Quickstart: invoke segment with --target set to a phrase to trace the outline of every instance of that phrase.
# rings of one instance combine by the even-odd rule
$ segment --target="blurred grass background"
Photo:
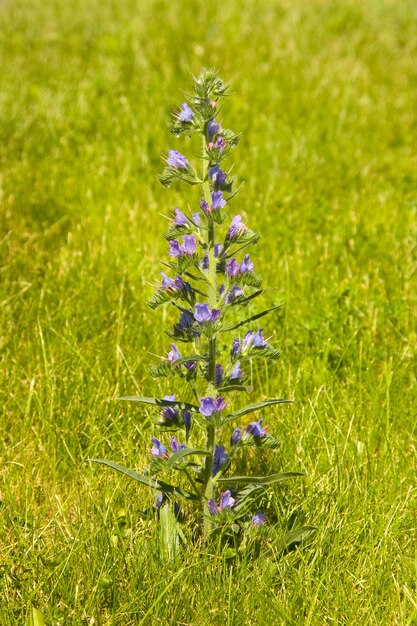
[[[133,1],[6,0],[0,4],[0,284],[1,416],[0,623],[29,624],[32,609],[40,610],[47,624],[334,624],[417,624],[416,579],[416,401],[417,83],[417,5],[410,0],[276,1]],[[315,523],[320,529],[311,545],[273,564],[264,560],[229,567],[218,558],[189,549],[183,563],[169,566],[160,561],[152,521],[140,518],[140,511],[151,503],[151,495],[120,477],[87,463],[86,458],[97,455],[138,468],[147,460],[151,430],[147,413],[114,401],[122,393],[156,394],[170,390],[148,378],[147,367],[170,343],[161,331],[172,318],[169,311],[152,312],[145,304],[159,275],[157,260],[166,256],[164,215],[175,206],[197,206],[195,190],[164,190],[155,179],[162,167],[161,154],[173,146],[187,153],[187,146],[168,135],[167,124],[172,111],[203,66],[217,68],[234,89],[222,115],[226,126],[244,133],[235,155],[235,173],[245,182],[235,206],[263,236],[253,256],[265,279],[286,302],[284,314],[266,321],[264,329],[283,353],[277,368],[253,370],[254,394],[295,397],[295,405],[264,416],[284,443],[276,465],[309,473],[304,483],[277,489],[268,506],[285,531],[301,522]]]

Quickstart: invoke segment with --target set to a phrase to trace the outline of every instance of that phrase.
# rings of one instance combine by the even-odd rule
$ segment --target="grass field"
[[[144,0],[6,0],[0,4],[0,305],[1,393],[0,624],[41,626],[161,624],[223,626],[276,624],[417,625],[416,497],[417,335],[417,6],[413,0],[324,0],[206,1]],[[266,286],[274,287],[286,309],[263,324],[283,354],[274,368],[252,368],[253,400],[274,395],[295,399],[295,404],[265,414],[274,434],[284,441],[280,452],[269,457],[268,471],[302,470],[308,478],[273,490],[264,510],[282,532],[304,523],[317,525],[319,531],[306,545],[282,558],[230,563],[220,555],[189,545],[180,561],[167,564],[159,553],[156,523],[140,514],[152,504],[152,494],[107,469],[87,463],[89,457],[102,457],[138,468],[147,462],[152,431],[148,412],[115,400],[122,394],[158,395],[168,390],[146,372],[170,344],[163,331],[172,319],[170,310],[153,312],[145,305],[159,276],[158,259],[167,257],[164,214],[175,206],[196,205],[195,190],[165,190],[155,179],[168,148],[187,149],[167,132],[170,114],[203,66],[217,67],[235,91],[224,110],[226,125],[244,133],[235,155],[235,174],[245,183],[237,201],[250,226],[263,234],[255,256]]]

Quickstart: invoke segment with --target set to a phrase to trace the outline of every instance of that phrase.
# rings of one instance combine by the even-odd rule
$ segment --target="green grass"
[[[39,609],[48,625],[173,624],[217,625],[310,624],[412,625],[417,623],[416,504],[417,166],[417,9],[413,0],[272,1],[124,1],[6,0],[0,4],[0,200],[1,496],[0,539],[0,624],[24,625],[32,608]],[[151,311],[145,304],[159,275],[157,260],[167,254],[162,215],[175,206],[197,205],[194,191],[165,191],[155,179],[162,166],[160,154],[180,145],[167,132],[169,114],[202,66],[216,66],[235,91],[223,113],[229,127],[245,132],[235,156],[237,175],[246,182],[239,196],[239,210],[263,236],[254,256],[266,282],[286,303],[285,311],[263,325],[283,354],[277,367],[253,369],[254,399],[270,396],[295,397],[296,403],[264,414],[274,434],[284,441],[279,455],[270,455],[267,470],[304,470],[309,477],[271,492],[265,510],[283,532],[303,522],[319,526],[313,541],[284,557],[230,565],[220,556],[189,545],[181,562],[168,564],[159,555],[156,525],[139,514],[153,501],[150,493],[100,466],[90,466],[87,457],[104,457],[139,469],[147,460],[151,430],[148,413],[115,400],[122,394],[156,395],[167,388],[147,376],[147,368],[170,343],[162,331],[172,319],[170,311]]]

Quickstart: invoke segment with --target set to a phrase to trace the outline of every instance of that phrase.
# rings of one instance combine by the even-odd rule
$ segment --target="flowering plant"
[[[265,339],[262,328],[250,325],[278,308],[280,304],[250,315],[246,313],[249,304],[265,291],[246,247],[258,243],[259,235],[251,230],[240,214],[231,215],[234,180],[223,164],[239,140],[239,134],[223,128],[218,118],[219,106],[229,89],[214,71],[205,71],[194,81],[192,93],[175,113],[170,129],[175,136],[198,135],[202,144],[198,167],[194,167],[187,157],[172,148],[167,152],[165,169],[159,179],[166,188],[177,180],[200,188],[199,210],[187,213],[179,208],[174,208],[166,236],[169,260],[164,262],[161,282],[148,304],[153,309],[168,302],[178,312],[178,321],[168,333],[172,337],[171,349],[158,365],[151,368],[152,377],[165,377],[170,381],[169,393],[162,398],[126,397],[122,399],[153,406],[157,412],[156,424],[162,434],[151,439],[151,462],[140,474],[112,462],[95,459],[120,471],[157,492],[156,506],[159,511],[161,526],[166,529],[179,526],[174,506],[181,499],[188,504],[184,507],[205,538],[220,532],[223,537],[244,534],[244,530],[265,525],[266,517],[256,506],[266,487],[303,474],[299,472],[277,473],[265,476],[234,475],[232,471],[248,448],[275,450],[281,443],[268,432],[263,419],[245,422],[246,416],[272,406],[290,402],[281,398],[264,400],[231,410],[233,394],[252,391],[245,383],[248,363],[253,359],[278,360],[279,352]],[[173,388],[175,379],[183,379],[189,389],[187,401],[177,397]],[[228,351],[219,349],[219,339],[232,332]],[[177,528],[171,537],[171,545],[178,545],[178,538],[184,534]],[[303,527],[292,539],[296,540],[310,532],[312,527]],[[185,344],[186,355],[177,347],[179,342]],[[236,311],[243,312],[237,320]]]

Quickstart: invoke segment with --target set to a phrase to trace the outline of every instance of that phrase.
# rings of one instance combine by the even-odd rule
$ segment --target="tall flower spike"
[[[152,436],[151,464],[143,470],[141,483],[156,487],[161,494],[155,506],[162,507],[160,520],[170,505],[178,524],[185,512],[178,518],[178,505],[171,499],[173,494],[187,500],[187,511],[194,515],[195,525],[202,519],[201,532],[206,540],[213,531],[223,526],[216,539],[228,541],[231,529],[236,543],[250,529],[264,524],[266,520],[261,511],[249,514],[254,495],[252,488],[239,490],[238,507],[229,489],[220,494],[222,484],[235,484],[232,476],[225,478],[222,472],[231,471],[249,446],[277,447],[278,442],[268,435],[262,417],[244,427],[235,424],[238,418],[271,405],[283,403],[281,399],[270,399],[228,411],[229,399],[219,394],[249,391],[242,383],[247,362],[253,357],[272,357],[277,352],[268,346],[259,327],[234,338],[229,353],[224,355],[225,333],[244,327],[249,320],[259,318],[278,307],[272,307],[254,314],[244,309],[262,292],[259,277],[252,275],[254,264],[249,255],[241,252],[249,244],[256,244],[259,236],[247,227],[241,215],[233,215],[228,225],[224,225],[232,197],[233,179],[228,180],[230,170],[222,164],[239,141],[238,133],[222,128],[215,115],[228,88],[214,70],[206,70],[194,81],[193,92],[174,111],[169,130],[177,137],[199,135],[201,148],[198,167],[178,150],[170,149],[165,159],[166,165],[158,180],[167,188],[174,182],[197,186],[201,204],[184,212],[177,207],[170,212],[171,218],[166,238],[168,242],[162,282],[149,303],[152,309],[169,302],[177,312],[178,320],[169,336],[192,347],[180,351],[174,342],[162,362],[151,370],[154,377],[168,377],[170,394],[162,398],[134,397],[135,401],[151,405],[160,413],[156,423],[164,431],[185,431],[185,444],[171,434],[168,442]],[[261,476],[258,483],[272,484],[276,476]],[[236,476],[238,484],[252,483],[254,478]],[[161,470],[171,470],[166,476],[157,476]],[[222,442],[229,438],[229,454]],[[181,385],[176,389],[173,382],[181,377]],[[167,546],[173,555],[178,545]],[[251,539],[258,539],[253,531]],[[193,527],[190,534],[197,536]]]

